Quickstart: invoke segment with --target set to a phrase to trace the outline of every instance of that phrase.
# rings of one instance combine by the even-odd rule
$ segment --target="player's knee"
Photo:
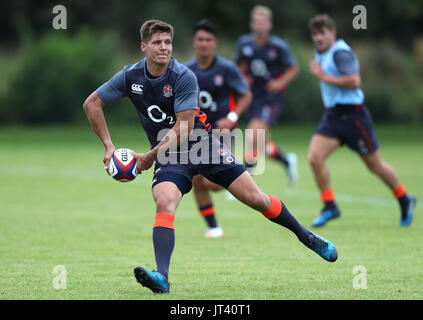
[[[369,171],[375,174],[378,174],[380,172],[382,165],[381,163],[375,162],[370,162],[366,163],[366,164]]]
[[[256,210],[261,211],[266,210],[264,209],[268,207],[269,198],[262,192],[256,191],[252,191],[251,193],[250,191],[246,197],[246,204],[250,207]]]
[[[167,213],[174,214],[177,204],[176,205],[174,199],[165,194],[163,194],[156,198],[156,208],[157,212],[162,212]]]
[[[318,166],[320,165],[324,162],[324,158],[316,152],[311,151],[308,155],[308,161],[310,165],[314,167],[314,166]]]
[[[196,190],[199,190],[204,188],[204,179],[201,175],[197,175],[193,177],[192,182],[193,185]]]
[[[209,180],[205,179],[204,180],[204,184],[205,188],[206,188],[213,191],[219,191],[223,189],[224,188],[220,185],[214,183]]]

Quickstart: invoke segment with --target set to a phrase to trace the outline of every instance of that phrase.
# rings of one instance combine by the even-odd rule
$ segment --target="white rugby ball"
[[[131,181],[135,179],[137,175],[137,165],[136,160],[133,156],[131,152],[134,152],[130,149],[126,148],[121,148],[115,150],[113,155],[109,164],[108,171],[111,177],[116,180],[122,182],[126,182]]]

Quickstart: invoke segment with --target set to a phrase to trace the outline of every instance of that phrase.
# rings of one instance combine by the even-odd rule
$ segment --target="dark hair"
[[[140,31],[141,41],[145,43],[149,41],[153,35],[154,34],[158,32],[162,32],[169,33],[171,37],[172,41],[174,34],[173,27],[169,24],[165,22],[158,20],[153,19],[145,22],[143,24],[140,29]]]
[[[309,20],[309,26],[310,30],[320,30],[324,28],[325,27],[329,29],[330,30],[336,29],[336,27],[335,23],[331,17],[327,14],[320,14],[315,16]]]
[[[214,35],[216,35],[217,31],[216,28],[212,22],[211,22],[207,19],[202,19],[195,24],[194,29],[194,34],[199,30],[203,30],[213,34]]]

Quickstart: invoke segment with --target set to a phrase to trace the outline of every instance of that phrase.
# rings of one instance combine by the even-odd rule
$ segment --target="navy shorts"
[[[271,127],[275,125],[280,114],[282,110],[283,94],[270,95],[272,94],[253,94],[253,100],[250,106],[247,110],[246,115],[248,121],[255,119],[261,120],[267,123]]]
[[[339,140],[341,145],[346,144],[348,147],[362,155],[366,155],[371,154],[376,151],[379,147],[374,128],[372,117],[366,106],[362,105],[340,105],[326,110],[321,119],[317,129],[316,133]]]
[[[188,156],[188,163],[162,163],[156,161],[154,172],[152,187],[162,182],[172,182],[176,185],[183,195],[191,190],[192,186],[192,180],[195,175],[200,174],[211,181],[226,188],[237,178],[246,171],[242,164],[237,160],[228,147],[223,144],[219,141],[209,132],[209,140],[202,143],[209,143],[209,150],[218,150],[202,157],[202,162],[195,161],[195,164]],[[213,144],[216,148],[212,149]]]

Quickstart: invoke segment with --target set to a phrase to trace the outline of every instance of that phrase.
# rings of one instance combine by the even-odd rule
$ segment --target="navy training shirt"
[[[199,105],[202,111],[206,113],[208,122],[215,128],[215,122],[225,116],[236,108],[236,95],[242,95],[249,90],[248,85],[244,79],[238,67],[232,62],[220,56],[216,55],[210,67],[206,69],[199,69],[196,57],[185,64],[193,71],[197,78],[200,89],[199,98]]]
[[[289,67],[297,65],[296,60],[287,42],[271,34],[267,43],[262,46],[255,45],[254,35],[250,33],[250,34],[243,35],[238,38],[235,59],[236,63],[245,62],[248,64],[248,74],[252,76],[254,80],[252,90],[257,89],[266,92],[265,87],[268,80],[280,76]]]
[[[153,149],[159,142],[158,137],[160,130],[172,128],[176,121],[176,113],[187,110],[197,110],[195,119],[194,128],[206,128],[206,115],[198,108],[198,100],[199,90],[196,77],[190,69],[175,59],[171,57],[168,68],[163,74],[156,78],[149,78],[146,71],[146,58],[132,65],[126,66],[112,77],[109,81],[105,83],[96,90],[99,96],[104,103],[108,104],[124,97],[128,97],[132,102],[138,114],[141,124],[145,131]]]

